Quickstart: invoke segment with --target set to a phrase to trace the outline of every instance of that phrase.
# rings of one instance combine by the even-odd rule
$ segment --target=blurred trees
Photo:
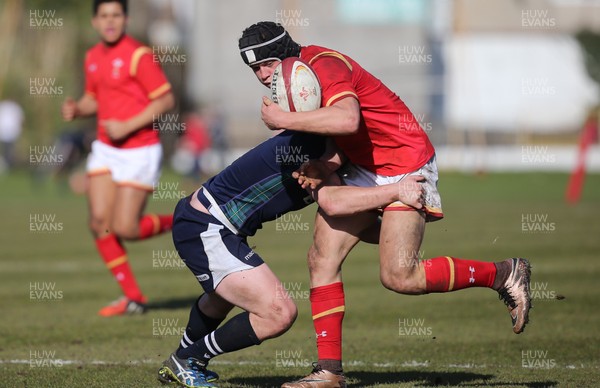
[[[65,125],[60,116],[60,105],[65,97],[69,95],[77,96],[81,93],[83,80],[82,60],[85,49],[95,43],[95,33],[89,25],[92,14],[92,2],[73,0],[50,1],[46,0],[6,0],[0,3],[0,52],[3,57],[0,61],[0,99],[10,99],[19,103],[23,108],[26,116],[24,138],[21,149],[29,144],[40,145],[50,143]],[[32,88],[40,82],[51,84],[54,88]]]
[[[600,33],[587,30],[584,30],[575,35],[583,49],[585,57],[585,62],[587,70],[590,76],[598,85],[600,88]]]

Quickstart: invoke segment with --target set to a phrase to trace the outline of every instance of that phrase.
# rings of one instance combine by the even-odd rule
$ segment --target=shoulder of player
[[[93,46],[86,51],[85,58],[87,60],[92,59],[97,56],[101,54],[105,43],[99,42]]]
[[[352,59],[345,55],[335,50],[330,49],[325,47],[311,45],[309,46],[302,47],[301,52],[301,58],[307,61],[311,66],[316,67],[320,64],[326,62],[326,58],[327,59],[337,62],[341,62],[351,70],[353,69],[353,63]]]
[[[127,50],[130,54],[129,58],[130,62],[130,73],[132,76],[136,74],[141,59],[147,56],[152,57],[153,53],[151,48],[145,45],[130,37],[127,37],[128,41],[126,42],[127,46]]]
[[[148,55],[152,55],[152,49],[146,45],[142,43],[127,35],[124,38],[124,49],[130,53],[131,53],[131,57],[132,61],[137,58],[147,54]]]

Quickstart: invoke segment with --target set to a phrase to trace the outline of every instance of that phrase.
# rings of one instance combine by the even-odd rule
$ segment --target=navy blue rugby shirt
[[[325,151],[325,137],[321,136],[291,131],[284,131],[253,148],[234,162],[224,170],[203,184],[203,189],[199,191],[198,199],[216,218],[235,233],[244,236],[253,236],[264,222],[270,221],[288,212],[303,208],[314,201],[290,174],[303,163],[311,159],[319,158]]]

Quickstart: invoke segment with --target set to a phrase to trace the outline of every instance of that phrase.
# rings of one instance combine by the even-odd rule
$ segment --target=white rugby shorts
[[[410,175],[422,175],[426,180],[422,184],[424,191],[424,209],[422,209],[426,214],[426,221],[431,222],[443,218],[443,214],[440,195],[437,189],[438,173],[435,154],[427,163],[420,168],[412,172],[395,176],[387,176],[379,175],[364,168],[350,163],[341,170],[339,174],[346,185],[361,187],[370,187],[396,183]],[[383,208],[384,211],[418,211],[418,210],[399,201],[397,201]]]
[[[87,159],[86,169],[88,176],[98,175],[108,173],[112,174],[112,180],[119,185],[126,185],[140,188],[145,190],[152,191],[159,179],[162,156],[162,147],[160,143],[147,146],[132,148],[116,148],[96,140],[92,144],[92,149],[90,154]]]

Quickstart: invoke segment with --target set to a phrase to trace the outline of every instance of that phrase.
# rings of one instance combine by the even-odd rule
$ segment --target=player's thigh
[[[268,315],[269,311],[274,304],[278,304],[279,300],[289,299],[282,284],[265,262],[257,267],[232,273],[223,278],[215,290],[216,294],[228,302],[237,306],[247,311],[262,317]]]
[[[139,220],[145,208],[149,191],[144,189],[133,186],[121,185],[117,185],[112,225],[114,229],[124,235],[123,237],[133,238],[137,237]]]
[[[380,267],[382,279],[387,275],[398,277],[399,276],[411,277],[419,270],[420,249],[424,234],[425,228],[425,216],[423,212],[417,211],[385,211],[382,220],[380,236]]]
[[[216,294],[228,302],[241,308],[252,314],[250,320],[258,338],[263,339],[275,337],[286,331],[293,323],[297,315],[297,308],[293,300],[287,293],[283,285],[265,262],[254,268],[229,274],[221,281],[215,290]]]
[[[96,234],[106,234],[110,231],[100,229],[105,229],[109,228],[112,220],[113,208],[115,203],[116,185],[113,181],[110,172],[98,175],[93,175],[89,176],[89,183],[87,192],[88,206],[90,218],[90,225]]]
[[[308,262],[311,279],[311,287],[315,287],[332,283],[341,280],[340,276],[341,266],[346,257],[353,247],[358,243],[360,234],[377,222],[377,216],[375,213],[367,212],[345,217],[331,217],[327,215],[320,209],[317,213],[315,221],[313,243],[309,251],[308,258]]]
[[[226,302],[240,307],[268,322],[273,321],[287,327],[295,317],[296,311],[294,301],[287,297],[284,287],[258,254],[249,247],[245,238],[233,233],[211,215],[197,210],[190,205],[188,197],[179,201],[174,211],[173,237],[174,245],[183,261],[192,272],[205,291],[212,298],[214,294]],[[214,303],[221,303],[220,299],[215,299]],[[268,335],[278,331],[270,330]]]

